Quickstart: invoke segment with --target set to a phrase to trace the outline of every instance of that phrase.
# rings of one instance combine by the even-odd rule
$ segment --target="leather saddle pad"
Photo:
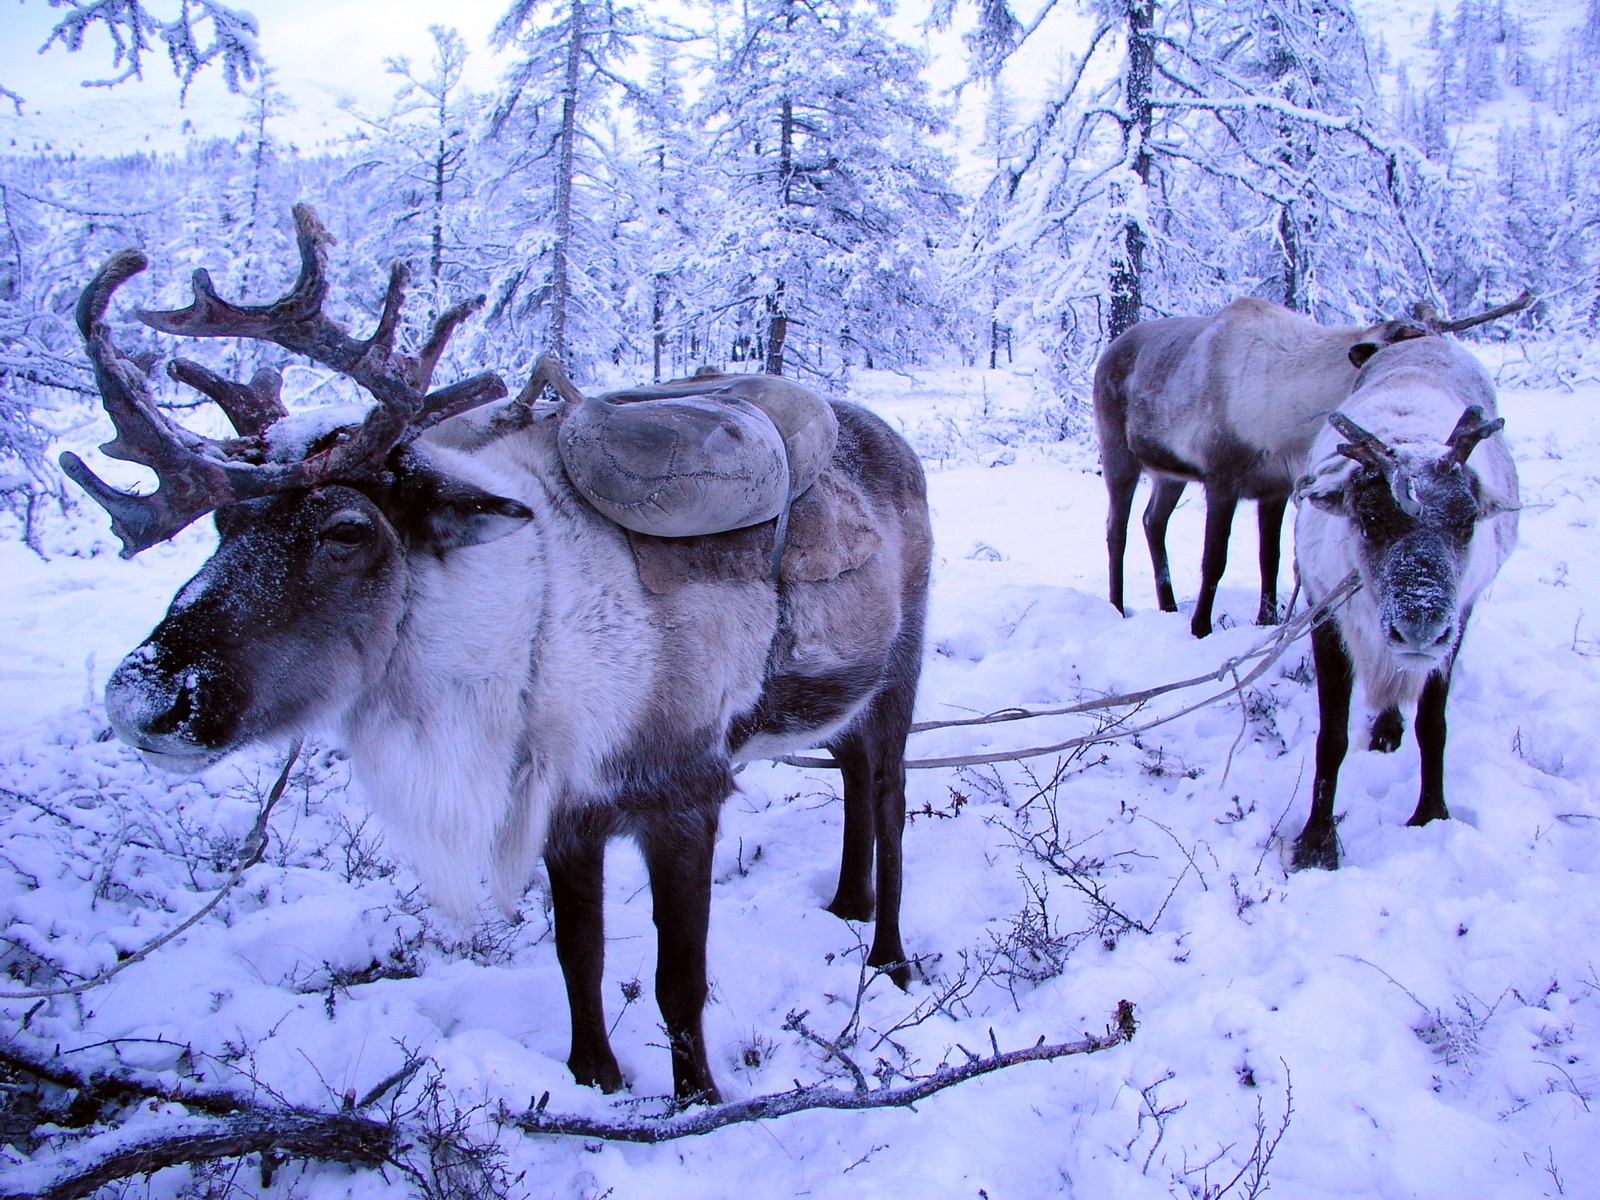
[[[881,547],[881,536],[871,521],[869,508],[858,484],[831,464],[790,506],[787,532],[778,574],[782,583],[819,582],[829,580],[868,561]],[[747,528],[692,537],[663,537],[627,530],[643,584],[653,593],[664,594],[691,582],[754,581],[770,578],[778,520],[770,520]]]

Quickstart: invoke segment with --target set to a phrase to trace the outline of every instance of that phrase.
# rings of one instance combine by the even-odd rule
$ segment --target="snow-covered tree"
[[[588,221],[605,183],[596,144],[609,106],[626,86],[616,69],[643,30],[637,9],[603,0],[516,0],[495,28],[495,45],[514,48],[520,57],[509,71],[490,125],[501,159],[492,184],[495,197],[515,231],[494,284],[490,320],[507,326],[524,346],[568,360],[605,358],[617,341],[605,236]]]
[[[1021,291],[1032,300],[1035,323],[1082,372],[1108,338],[1151,315],[1212,309],[1242,293],[1260,294],[1321,316],[1364,316],[1375,308],[1395,309],[1429,287],[1432,266],[1417,224],[1429,221],[1437,179],[1425,175],[1421,156],[1375,120],[1380,107],[1360,28],[1348,6],[1335,0],[1185,0],[1094,0],[1095,30],[1029,131],[1024,147],[998,173],[1009,213],[986,252],[1010,255],[1024,250],[1033,272]]]
[[[706,165],[726,199],[709,234],[707,256],[735,325],[732,342],[777,375],[792,367],[824,374],[845,363],[886,366],[918,361],[939,333],[937,251],[950,235],[958,201],[949,180],[950,164],[932,141],[944,128],[945,114],[929,100],[921,53],[889,36],[872,5],[851,0],[751,0],[731,28],[722,31],[701,110],[708,129]]]
[[[413,267],[413,286],[427,295],[426,315],[435,315],[456,298],[451,283],[468,274],[468,202],[472,189],[472,126],[480,108],[477,98],[461,85],[468,50],[456,30],[435,25],[428,27],[435,46],[427,72],[419,71],[407,57],[387,59],[386,70],[402,81],[389,112],[377,118],[363,118],[346,176],[358,202],[364,258],[405,260]]]

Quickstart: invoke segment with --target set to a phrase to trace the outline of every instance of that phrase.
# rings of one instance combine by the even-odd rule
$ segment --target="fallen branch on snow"
[[[983,1057],[962,1049],[968,1060],[957,1066],[947,1066],[898,1086],[869,1087],[864,1073],[834,1045],[810,1037],[845,1065],[856,1082],[851,1090],[823,1085],[797,1086],[793,1090],[664,1117],[613,1121],[546,1112],[547,1093],[531,1110],[517,1115],[503,1110],[498,1120],[529,1134],[574,1136],[609,1141],[652,1144],[705,1134],[729,1125],[772,1119],[804,1111],[823,1109],[856,1110],[911,1106],[937,1092],[985,1074],[1020,1064],[1102,1051],[1132,1040],[1136,1027],[1131,1003],[1124,1000],[1117,1005],[1114,1023],[1105,1034],[1067,1043],[1045,1044],[1042,1037],[1034,1046],[1001,1053],[991,1036],[991,1054]],[[791,1018],[792,1029],[801,1018]]]
[[[132,1069],[92,1074],[77,1073],[56,1058],[44,1058],[17,1042],[0,1040],[0,1067],[15,1078],[38,1081],[29,1089],[10,1089],[6,1107],[17,1108],[20,1090],[30,1091],[35,1121],[67,1129],[101,1126],[101,1132],[53,1136],[25,1162],[0,1165],[0,1200],[77,1200],[112,1182],[173,1167],[261,1153],[265,1163],[283,1157],[319,1159],[374,1166],[393,1161],[399,1149],[397,1123],[364,1115],[362,1111],[408,1080],[422,1064],[417,1059],[367,1093],[359,1102],[349,1093],[342,1111],[325,1111],[258,1098],[221,1088],[188,1089]],[[150,1104],[183,1106],[188,1114],[163,1118],[159,1128],[135,1134],[114,1118],[124,1109]],[[66,1091],[66,1096],[38,1088],[38,1083]]]

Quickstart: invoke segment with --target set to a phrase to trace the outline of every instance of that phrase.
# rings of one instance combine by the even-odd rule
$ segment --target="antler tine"
[[[1388,475],[1396,461],[1395,451],[1378,437],[1360,426],[1341,412],[1336,411],[1329,414],[1328,421],[1349,442],[1340,444],[1337,448],[1338,453]]]
[[[582,402],[583,395],[568,379],[558,359],[550,355],[541,355],[537,360],[528,380],[513,403],[526,409],[536,402],[546,388],[554,392],[563,404],[570,405]]]
[[[1534,298],[1530,290],[1526,289],[1513,301],[1491,308],[1473,316],[1446,321],[1442,320],[1430,322],[1432,328],[1437,332],[1456,332],[1505,317],[1522,311],[1531,305]]]
[[[447,419],[503,398],[509,393],[506,385],[498,373],[488,372],[458,382],[430,393],[424,403],[423,411],[408,428],[407,434],[420,433]]]
[[[1437,309],[1431,302],[1423,300],[1415,302],[1412,306],[1411,313],[1413,317],[1431,330],[1436,330],[1438,319]]]
[[[437,364],[450,338],[464,321],[483,307],[486,301],[485,294],[478,294],[447,309],[436,319],[428,339],[416,357],[415,375],[418,386],[424,390],[428,387]]]
[[[280,398],[282,379],[280,372],[268,367],[258,368],[247,385],[227,379],[192,361],[180,358],[170,361],[166,370],[171,377],[207,395],[223,410],[239,435],[244,438],[261,437],[271,424],[288,414]]]
[[[149,496],[120,491],[100,480],[77,455],[66,451],[59,458],[62,470],[111,514],[114,533],[123,541],[122,557],[128,557],[171,536],[199,516],[233,497],[222,463],[202,453],[211,443],[172,424],[155,408],[138,367],[119,354],[102,319],[115,289],[148,266],[148,259],[136,250],[123,250],[107,261],[80,297],[76,315],[104,405],[116,431],[116,437],[101,447],[108,455],[150,467],[158,475],[159,487]]]
[[[1505,424],[1504,417],[1485,422],[1485,411],[1481,406],[1473,405],[1465,409],[1447,440],[1450,450],[1440,461],[1445,465],[1464,465],[1473,450],[1479,443],[1502,429]]]

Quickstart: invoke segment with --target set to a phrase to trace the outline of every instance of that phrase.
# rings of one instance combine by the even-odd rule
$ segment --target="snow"
[[[1284,847],[1306,816],[1318,710],[1302,641],[1249,694],[1067,761],[911,772],[905,907],[906,942],[922,967],[909,995],[871,979],[854,1025],[864,932],[822,911],[836,872],[841,818],[836,775],[767,763],[747,767],[726,809],[715,862],[707,1024],[713,1068],[730,1100],[834,1078],[840,1068],[783,1027],[793,1011],[825,1037],[853,1030],[856,1059],[922,1073],[963,1054],[1102,1032],[1125,997],[1140,1024],[1132,1043],[1096,1055],[1014,1067],[937,1094],[911,1110],[809,1113],[652,1147],[523,1136],[490,1120],[492,1105],[616,1117],[657,1110],[672,1081],[651,990],[655,946],[643,866],[628,844],[609,855],[606,1001],[630,1094],[607,1098],[567,1074],[566,1003],[541,893],[529,893],[520,923],[454,928],[430,908],[406,865],[393,862],[333,746],[313,746],[274,815],[266,857],[205,921],[79,1000],[2,1000],[13,1036],[84,1068],[112,1061],[246,1089],[253,1081],[296,1103],[333,1108],[347,1088],[362,1093],[420,1051],[480,1139],[497,1139],[520,1196],[1190,1196],[1397,1197],[1600,1195],[1591,1110],[1600,1081],[1600,907],[1589,902],[1600,857],[1600,765],[1591,715],[1600,708],[1599,390],[1501,390],[1524,493],[1521,544],[1472,619],[1451,697],[1446,789],[1455,820],[1407,829],[1419,779],[1412,737],[1392,756],[1367,751],[1358,713],[1341,784],[1343,868],[1287,875]],[[58,532],[50,562],[0,540],[0,917],[13,991],[98,972],[189,916],[219,887],[281,761],[275,749],[237,756],[190,780],[153,775],[107,732],[99,689],[210,550],[206,522],[126,563],[94,516]],[[1257,643],[1254,513],[1240,514],[1211,639],[1192,639],[1186,614],[1159,614],[1138,537],[1129,557],[1130,619],[1105,603],[1104,496],[1091,439],[1046,440],[1071,414],[1025,368],[857,377],[853,395],[899,425],[928,462],[937,555],[919,719],[948,719],[1017,705],[1045,707],[1200,674]],[[1059,741],[1094,727],[1083,717],[938,731],[913,738],[913,758]],[[285,1168],[265,1194],[323,1198],[407,1196],[405,1178],[317,1163]],[[1174,516],[1169,540],[1180,597],[1197,588],[1202,505],[1192,493]],[[1104,902],[1100,907],[1030,850],[1054,846]],[[171,1105],[140,1116],[138,1132],[190,1119]],[[150,1195],[179,1195],[183,1172],[154,1176]],[[1156,701],[1139,719],[1177,708],[1187,694]],[[1277,1139],[1259,1178],[1247,1169]]]

